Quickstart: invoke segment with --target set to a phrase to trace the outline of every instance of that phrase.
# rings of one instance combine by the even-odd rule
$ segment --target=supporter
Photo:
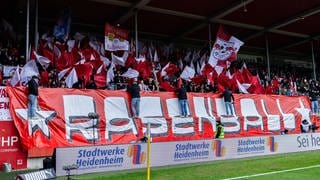
[[[148,89],[151,91],[156,91],[157,89],[157,87],[154,80],[151,78],[149,78],[147,85],[148,85]]]
[[[90,80],[86,85],[86,89],[97,89],[97,86],[92,76]]]
[[[313,122],[311,128],[312,132],[314,132],[319,129],[319,126],[317,126],[316,122]]]
[[[319,90],[316,86],[315,82],[313,81],[310,85],[309,93],[310,101],[311,101],[312,113],[317,115],[319,113],[318,108],[319,110],[318,98],[319,94]]]
[[[312,126],[311,124],[308,120],[304,119],[301,123],[300,125],[301,133],[309,133],[312,129],[311,130]]]
[[[134,78],[132,85],[129,85],[127,86],[127,90],[131,96],[131,108],[133,115],[134,118],[139,118],[140,112],[140,88],[137,81],[138,81],[137,78]]]
[[[232,93],[227,86],[221,96],[222,97],[223,97],[225,103],[226,115],[229,115],[234,116],[233,107],[234,97]]]
[[[187,117],[188,114],[187,109],[188,103],[187,98],[188,100],[187,95],[187,91],[185,87],[185,84],[182,84],[181,87],[176,90],[176,91],[178,98],[180,106],[181,112],[181,116],[183,117]]]
[[[220,122],[222,121],[216,121],[216,127],[215,138],[222,139],[224,138],[224,125]]]
[[[39,94],[38,91],[38,85],[39,77],[35,76],[32,76],[31,80],[28,83],[28,118],[29,120],[37,118],[36,117],[36,110],[38,106],[38,104],[37,99]]]
[[[145,84],[143,80],[140,80],[139,87],[140,87],[140,91],[150,91],[149,87]]]

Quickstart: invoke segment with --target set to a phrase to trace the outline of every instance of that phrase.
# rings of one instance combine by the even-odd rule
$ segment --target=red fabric
[[[96,84],[97,88],[102,88],[106,87],[106,72],[104,71],[100,72],[102,73],[96,74],[94,76],[94,80]]]
[[[265,92],[265,91],[259,80],[258,76],[253,76],[251,80],[251,85],[248,89],[248,92],[252,94],[264,94]]]
[[[201,85],[201,84],[205,83],[206,80],[205,77],[200,75],[196,75],[195,77],[191,79],[193,83],[197,85]]]
[[[133,55],[129,54],[128,57],[128,58],[125,63],[125,67],[128,68],[130,67],[134,69],[136,68],[137,63]]]
[[[44,50],[43,48],[43,56],[52,61],[50,62],[53,62],[54,58],[53,52],[50,50],[45,48]]]
[[[173,86],[172,87],[168,81],[163,81],[160,85],[160,89],[162,89],[168,92],[172,92],[176,90],[175,89]]]
[[[171,63],[170,63],[169,67],[168,67],[164,70],[166,71],[168,76],[171,76],[175,74],[181,70],[175,65]]]
[[[242,83],[251,83],[252,80],[251,80],[253,76],[247,68],[243,68],[242,74],[243,80],[244,82]]]
[[[41,79],[39,80],[39,84],[43,86],[44,87],[48,87],[49,85],[49,75],[48,71],[44,70],[46,71],[42,71],[41,74]]]
[[[265,94],[273,94],[272,87],[270,85],[266,87]]]
[[[74,128],[87,126],[90,130],[92,121],[88,120],[87,114],[93,110],[97,112],[100,116],[97,124],[98,138],[95,145],[108,144],[124,144],[139,140],[139,137],[143,136],[142,126],[135,127],[137,124],[133,122],[133,128],[137,129],[136,133],[131,129],[127,131],[123,131],[122,126],[118,127],[106,127],[106,120],[110,121],[114,117],[123,118],[129,121],[136,121],[128,117],[130,99],[129,94],[125,91],[89,90],[84,90],[60,88],[39,88],[39,96],[38,100],[40,109],[44,115],[48,114],[49,117],[39,117],[39,121],[49,121],[43,124],[50,130],[45,134],[45,128],[34,129],[29,136],[28,122],[25,118],[27,109],[27,96],[26,89],[21,87],[17,88],[10,87],[6,87],[6,91],[9,97],[10,103],[10,113],[21,138],[21,143],[24,149],[30,149],[34,147],[43,148],[47,147],[80,146],[92,145],[92,141],[86,139],[83,132],[66,128],[71,126]],[[297,108],[308,108],[310,112],[311,103],[307,96],[290,97],[284,96],[266,95],[234,94],[235,100],[234,104],[238,118],[232,124],[241,124],[237,130],[232,130],[226,125],[225,132],[228,127],[229,133],[225,134],[225,138],[235,137],[280,134],[281,128],[270,131],[268,129],[270,122],[262,109],[261,100],[265,102],[266,107],[271,114],[276,114],[280,115],[281,124],[283,124],[283,119],[276,101],[279,100],[282,112],[294,114],[294,119],[286,123],[293,122],[294,127],[299,127],[302,117],[311,115],[307,113],[303,115]],[[219,118],[216,114],[217,111],[216,98],[221,98],[220,94],[210,93],[188,93],[188,101],[193,122],[190,126],[194,127],[194,132],[189,135],[177,135],[173,132],[172,115],[168,114],[168,109],[175,111],[174,109],[179,109],[176,93],[166,92],[142,92],[141,97],[155,98],[154,101],[158,101],[160,108],[156,111],[163,112],[163,123],[167,126],[166,133],[153,137],[153,142],[157,142],[187,140],[212,139],[214,132],[210,123],[201,121],[201,117],[197,117],[195,112],[204,111],[209,111],[213,114],[214,118]],[[257,113],[262,116],[263,122],[261,122],[263,129],[259,126],[254,128],[249,125],[244,130],[245,121],[250,121],[242,116],[242,108],[252,108],[256,109]],[[203,97],[203,103],[213,103],[211,109],[202,109],[194,105],[194,98]],[[241,99],[251,99],[253,102],[251,106],[241,107]],[[295,133],[300,134],[300,128],[291,129],[289,133]],[[142,99],[141,108],[146,109],[146,99]],[[86,125],[76,124],[76,120],[82,122],[88,122]],[[202,122],[203,130],[199,133],[198,127]],[[69,125],[65,122],[71,118],[75,121],[68,121]],[[113,131],[107,135],[106,131]],[[157,109],[157,106],[152,107]],[[121,102],[125,103],[119,104]]]
[[[92,74],[93,68],[93,67],[91,63],[84,63],[86,64],[81,64],[74,66],[77,73],[79,79],[83,79],[84,80],[84,84],[87,84],[90,80]]]
[[[149,79],[147,78],[151,77],[152,73],[152,68],[151,64],[147,61],[141,61],[136,65],[136,69],[139,73],[139,77],[140,76],[144,79]]]
[[[239,70],[238,69],[234,69],[233,78],[233,79],[238,80],[241,84],[244,83],[245,83],[243,76]]]

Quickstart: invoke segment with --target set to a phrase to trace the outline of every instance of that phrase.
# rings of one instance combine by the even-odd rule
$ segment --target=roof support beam
[[[135,11],[136,11],[144,6],[150,2],[152,0],[140,0],[140,1],[132,5],[128,11],[117,19],[115,22],[118,24],[120,24],[124,22],[129,19],[133,14],[134,16]]]
[[[197,20],[201,20],[206,21],[207,17],[199,15],[177,11],[176,11],[165,9],[149,6],[144,6],[139,9],[151,12],[169,15],[175,16],[192,19]],[[264,28],[265,27],[236,22],[220,19],[215,19],[209,22],[215,23],[219,23],[236,27],[244,28],[254,30],[261,30],[261,32]],[[123,7],[131,7],[132,5],[131,3],[123,1],[115,0],[89,0],[91,1],[100,3],[113,5]],[[270,32],[295,37],[308,38],[309,36],[305,34],[303,34],[291,32],[279,30],[273,29],[275,30],[270,30]]]
[[[244,41],[246,41],[252,39],[265,33],[266,32],[273,30],[278,29],[285,26],[295,22],[301,20],[301,18],[305,18],[312,15],[316,14],[320,12],[320,6],[318,6],[314,8],[295,15],[281,22],[279,22],[275,24],[265,28],[262,30],[245,38],[244,37]]]
[[[298,41],[294,43],[283,46],[276,49],[272,50],[272,52],[276,52],[280,51],[293,47],[306,43],[313,40],[317,40],[320,39],[320,35],[314,35],[316,36],[312,36],[306,39],[299,41]]]
[[[247,1],[243,1],[237,2],[224,9],[223,9],[211,16],[207,17],[201,22],[196,24],[184,31],[171,38],[171,41],[174,41],[191,33],[204,27],[208,25],[209,22],[213,22],[243,7],[243,3],[248,4],[254,1],[255,0],[245,0]]]

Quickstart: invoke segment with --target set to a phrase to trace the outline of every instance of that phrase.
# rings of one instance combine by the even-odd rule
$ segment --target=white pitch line
[[[316,165],[304,167],[291,169],[284,170],[278,171],[269,172],[265,173],[256,174],[244,176],[240,176],[236,177],[223,179],[224,180],[231,180],[240,179],[254,177],[267,175],[280,173],[287,172],[296,171],[300,170],[309,169],[313,168],[320,167],[320,163],[319,165]]]

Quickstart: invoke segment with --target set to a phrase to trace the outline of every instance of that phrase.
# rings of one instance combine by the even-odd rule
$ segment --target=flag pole
[[[317,80],[316,75],[316,67],[315,63],[314,48],[313,41],[310,41],[311,47],[312,58],[313,68],[313,75],[315,82]]]
[[[135,42],[136,54],[136,58],[138,58],[138,54],[139,56],[138,51],[138,13],[136,10],[135,15]]]
[[[29,22],[30,16],[30,0],[27,0],[26,5],[26,45],[25,60],[27,64],[28,59],[29,49],[29,26],[30,20]]]
[[[38,45],[38,36],[39,38],[38,31],[38,0],[35,0],[35,29],[34,42],[35,40],[34,45],[35,50],[37,53]]]
[[[212,43],[211,40],[212,37],[211,32],[211,23],[209,23],[208,26],[208,32],[209,44],[209,48],[210,52],[212,47],[211,46]]]
[[[266,52],[267,66],[268,80],[271,80],[270,67],[270,63],[269,52],[269,48],[268,37],[266,33],[265,35],[265,40]]]

